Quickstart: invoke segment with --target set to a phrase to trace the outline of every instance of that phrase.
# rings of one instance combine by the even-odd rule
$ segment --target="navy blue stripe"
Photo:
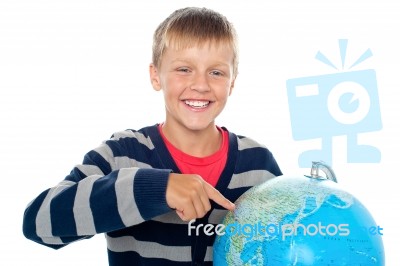
[[[89,199],[95,226],[97,233],[116,230],[124,227],[124,225],[118,211],[117,205],[117,198],[115,188],[115,182],[119,171],[115,171],[95,181],[92,188],[92,192]]]
[[[111,165],[97,152],[93,150],[92,150],[85,155],[83,162],[83,164],[92,165],[98,166],[103,173],[105,175],[111,172],[112,170]]]
[[[170,169],[175,173],[180,173],[179,169],[176,165],[163,140],[158,129],[158,125],[154,125],[156,126],[149,127],[144,129],[144,133],[148,133],[153,143],[153,145],[157,148],[151,153],[151,157],[149,157],[149,161],[150,161],[153,168],[164,169]]]
[[[212,247],[216,236],[215,234],[209,236],[205,234],[204,230],[199,230],[198,234],[193,234],[189,237],[191,237],[191,253],[192,261],[194,265],[203,265],[203,261],[208,247]],[[203,224],[203,225],[208,224],[208,220],[210,213],[209,211],[204,217],[197,219],[196,220],[194,225],[197,227],[198,225]]]
[[[106,143],[110,148],[112,151],[114,157],[126,156],[127,154],[127,150],[135,149],[139,143],[138,142],[136,138],[132,137],[127,137],[129,138],[121,138],[118,140],[110,140],[106,141]]]
[[[115,237],[131,236],[140,241],[146,241],[155,242],[162,245],[169,246],[190,246],[191,241],[188,235],[188,224],[180,224],[164,223],[156,221],[149,220],[149,221],[130,227],[108,233],[109,237]],[[192,231],[192,236],[196,232]]]
[[[86,177],[88,177],[76,167],[75,167],[67,177],[65,177],[65,181],[66,180],[74,182],[78,182],[85,178]]]
[[[27,209],[24,214],[23,228],[23,232],[25,236],[29,239],[34,241],[45,246],[55,249],[59,249],[67,245],[67,244],[62,245],[58,244],[48,244],[44,243],[40,237],[36,234],[36,223],[35,225],[36,215],[39,210],[41,205],[47,194],[50,189],[48,189],[40,194],[32,203]],[[62,242],[65,243],[69,243],[71,239],[76,240],[83,237],[71,237],[63,238],[61,237]]]
[[[232,133],[229,133],[229,145],[227,159],[226,164],[217,183],[215,187],[219,191],[223,194],[225,194],[228,186],[234,173],[237,164],[238,154],[237,150],[238,148],[238,144],[236,135]],[[224,127],[223,130],[227,130]]]
[[[166,213],[170,210],[166,202],[165,194],[169,175],[171,171],[163,169],[139,169],[135,175],[134,186],[134,193],[135,201],[138,207],[140,213],[143,219],[147,220],[159,215]]]
[[[53,198],[50,204],[50,208],[52,229],[52,234],[55,236],[73,236],[77,235],[77,231],[75,223],[74,215],[73,210],[74,202],[77,190],[77,185],[68,188],[64,191]]]
[[[23,233],[25,237],[34,241],[40,243],[42,242],[41,238],[36,234],[36,220],[37,214],[47,194],[50,189],[48,189],[40,194],[30,205],[25,211],[24,213],[23,222]]]
[[[154,151],[150,149],[145,145],[141,143],[134,137],[124,137],[126,138],[121,138],[117,141],[107,141],[106,143],[111,149],[114,157],[120,157],[125,156],[131,159],[135,159],[136,161],[149,163],[149,158]]]
[[[84,239],[88,239],[94,236],[75,236],[71,237],[71,236],[69,237],[60,237],[60,239],[61,239],[63,243],[67,243],[68,244],[72,242]]]
[[[251,148],[243,150],[239,152],[239,162],[236,166],[236,173],[238,174],[254,170],[267,170],[274,175],[278,176],[282,174],[278,166],[277,165],[275,160],[269,150],[265,148],[259,147],[254,147],[256,148]],[[258,160],[254,160],[255,157]]]
[[[245,192],[252,187],[250,186],[246,186],[248,187],[241,187],[233,189],[229,189],[226,195],[225,196],[233,202],[234,202]]]

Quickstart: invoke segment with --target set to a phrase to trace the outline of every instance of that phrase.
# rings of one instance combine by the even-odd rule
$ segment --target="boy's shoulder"
[[[236,134],[232,132],[230,132],[231,135],[236,137],[238,145],[238,149],[241,150],[243,150],[255,148],[262,148],[267,149],[265,145],[261,143],[250,137],[244,136],[245,135]]]
[[[271,151],[267,147],[267,146],[259,142],[252,138],[241,135],[236,135],[238,151],[240,155],[240,162],[238,162],[236,166],[239,173],[249,171],[249,169],[265,169],[274,176],[283,175]]]
[[[117,131],[112,134],[111,138],[117,140],[121,138],[132,137],[139,136],[143,136],[147,137],[150,135],[150,131],[155,130],[157,125],[153,125],[151,126],[143,127],[143,128],[136,130],[138,129],[133,129],[129,128],[124,130]]]
[[[262,148],[266,148],[267,147],[263,144],[257,141],[252,138],[246,136],[238,135],[237,134],[238,142],[239,149],[244,149],[260,147]]]
[[[108,141],[124,142],[129,141],[136,141],[147,146],[152,149],[154,147],[153,143],[151,139],[156,133],[157,129],[157,125],[154,125],[150,126],[144,127],[138,130],[134,129],[127,129],[119,131],[114,132],[111,137]]]

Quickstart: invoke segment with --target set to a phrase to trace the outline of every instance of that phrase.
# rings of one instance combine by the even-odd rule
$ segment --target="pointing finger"
[[[204,186],[206,192],[209,198],[218,204],[226,209],[230,210],[234,210],[235,206],[234,203],[233,203],[226,198],[217,190],[212,186],[206,182],[203,183],[205,183]]]

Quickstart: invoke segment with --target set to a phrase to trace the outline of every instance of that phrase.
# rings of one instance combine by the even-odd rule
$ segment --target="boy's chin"
[[[188,123],[184,124],[184,128],[185,126],[188,130],[193,131],[199,132],[202,131],[206,131],[215,127],[215,124],[213,120],[212,122],[204,123],[205,122]]]

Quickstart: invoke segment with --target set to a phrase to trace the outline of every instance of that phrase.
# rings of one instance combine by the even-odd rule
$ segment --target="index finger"
[[[235,206],[235,204],[230,201],[226,198],[216,189],[208,183],[206,182],[204,182],[204,187],[209,199],[213,200],[215,202],[226,209],[230,210],[234,210]]]

